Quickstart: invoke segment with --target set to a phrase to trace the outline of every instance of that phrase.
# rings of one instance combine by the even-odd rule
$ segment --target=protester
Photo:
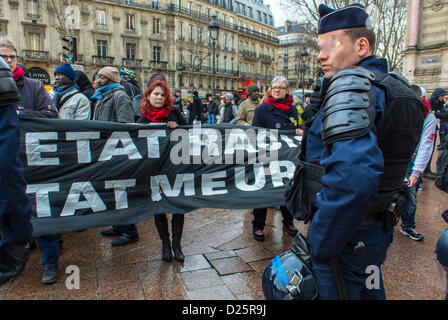
[[[215,103],[214,98],[211,94],[208,98],[209,102],[207,103],[208,121],[209,124],[215,124],[216,122],[216,121],[215,117],[218,112],[218,106],[216,102]]]
[[[225,95],[225,102],[224,106],[220,109],[220,113],[218,123],[229,123],[233,124],[236,120],[238,115],[238,107],[234,104],[232,103],[233,97],[231,93]]]
[[[197,122],[201,123],[201,115],[202,107],[201,102],[198,95],[198,93],[196,90],[192,92],[192,100],[190,105],[189,116],[189,124],[194,124]]]
[[[120,80],[120,82],[128,96],[130,97],[131,101],[135,98],[134,97],[142,93],[138,83],[135,78],[136,76],[135,72],[126,68],[122,68],[119,72]]]
[[[437,121],[433,111],[427,111],[420,142],[413,156],[408,168],[407,176],[407,201],[401,216],[401,220],[402,220],[400,232],[405,235],[416,241],[423,240],[423,236],[415,229],[415,215],[417,207],[417,197],[418,183],[422,176],[423,172],[427,165],[432,155],[434,145]],[[411,84],[411,87],[420,98],[422,96],[420,87]]]
[[[130,123],[134,123],[134,115],[130,98],[126,93],[123,87],[119,83],[120,81],[118,69],[114,67],[103,67],[98,73],[98,88],[92,98],[94,105],[94,113],[93,120],[108,121],[115,122]],[[139,240],[137,228],[135,224],[129,225],[117,225],[108,230],[101,231],[102,236],[119,236],[119,238],[111,242],[111,246],[119,246],[126,245]]]
[[[255,108],[258,106],[259,92],[260,91],[257,85],[250,85],[248,88],[247,99],[239,105],[238,110],[237,124],[250,126],[252,122],[254,114]]]
[[[20,94],[21,102],[16,105],[19,116],[50,118],[57,118],[58,112],[53,102],[42,83],[38,80],[25,77],[25,73],[21,67],[17,66],[17,51],[14,43],[6,37],[0,37],[0,54],[9,58],[5,59],[9,66],[13,74],[14,81],[15,81]]]
[[[76,76],[74,81],[80,92],[83,94],[90,100],[94,93],[96,89],[93,87],[92,83],[88,78],[85,73],[79,70],[74,70]]]
[[[10,67],[12,60],[16,60],[16,54],[14,50],[8,52],[0,47],[0,144],[0,235],[0,285],[16,277],[25,269],[30,253],[30,241],[33,229],[30,219],[32,210],[31,203],[26,194],[26,183],[22,161],[19,156],[20,146],[20,130],[18,118],[14,104],[20,102],[20,95],[13,79]],[[9,64],[4,61],[5,57]]]
[[[272,89],[271,93],[263,103],[255,109],[253,120],[251,125],[257,127],[281,130],[296,130],[296,134],[302,135],[303,131],[298,128],[298,116],[296,108],[293,105],[293,99],[289,92],[289,85],[287,79],[281,76],[278,76],[273,79],[271,87]],[[257,208],[253,210],[254,218],[252,222],[253,227],[252,230],[254,238],[258,241],[265,241],[264,230],[267,212],[267,208]],[[298,230],[294,225],[292,216],[288,211],[286,206],[280,206],[280,210],[283,217],[283,230],[292,236],[296,235]]]
[[[182,104],[181,91],[179,88],[176,88],[174,92],[174,97],[173,95],[174,101],[174,107],[183,113],[183,108]]]
[[[70,64],[65,63],[54,70],[54,72],[56,85],[55,92],[53,99],[56,107],[59,111],[59,118],[61,119],[90,120],[90,100],[83,94],[82,94],[74,82],[76,75]]]
[[[336,10],[322,4],[319,8],[318,46],[320,51],[318,57],[325,75],[320,91],[312,94],[311,101],[315,106],[310,105],[305,109],[316,110],[317,114],[305,118],[304,156],[305,163],[319,164],[323,175],[319,192],[313,193],[317,206],[310,213],[311,222],[308,234],[313,273],[318,285],[320,299],[386,299],[380,265],[385,261],[387,249],[392,241],[395,221],[404,199],[403,181],[411,156],[419,141],[425,113],[423,104],[409,88],[387,75],[387,60],[374,57],[375,36],[369,16],[362,4],[355,4]],[[367,288],[368,275],[365,271],[368,266],[374,266],[379,269],[378,288]],[[402,96],[400,100],[389,100],[382,88],[391,89],[390,93]],[[361,86],[370,84],[362,90],[355,90],[345,84],[349,82]],[[358,101],[371,101],[360,112]],[[352,127],[346,120],[348,113],[355,122]],[[382,87],[370,86],[373,81],[381,81]],[[385,113],[386,107],[395,108],[393,112]],[[306,192],[310,189],[305,184],[302,191]],[[369,119],[363,126],[361,119]]]
[[[140,104],[140,110],[143,115],[137,123],[167,123],[167,128],[174,129],[179,125],[186,125],[184,118],[180,111],[174,107],[173,99],[166,81],[156,79],[150,83]],[[154,217],[155,224],[161,240],[162,240],[162,259],[165,261],[171,261],[173,258],[171,248],[174,254],[174,259],[182,262],[185,258],[181,248],[181,240],[184,222],[184,214],[173,214],[171,219],[172,237],[172,241],[170,244],[170,235],[168,229],[168,222],[166,214],[156,214]]]

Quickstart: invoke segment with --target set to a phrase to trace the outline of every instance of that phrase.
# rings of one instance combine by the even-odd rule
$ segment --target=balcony
[[[168,62],[166,61],[155,60],[151,60],[149,61],[149,65],[152,69],[163,70],[167,70],[167,68]]]
[[[143,59],[138,59],[122,58],[122,63],[124,67],[131,68],[141,68]]]
[[[49,53],[48,51],[32,50],[28,50],[24,49],[26,50],[22,50],[23,54],[23,59],[26,60],[46,61],[50,60],[49,59]]]
[[[93,55],[92,58],[93,65],[108,66],[112,66],[114,61],[114,57],[103,56]]]

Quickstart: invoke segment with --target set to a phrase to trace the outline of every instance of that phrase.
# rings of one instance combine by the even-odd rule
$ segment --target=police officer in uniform
[[[316,198],[316,205],[308,234],[312,260],[312,267],[319,289],[320,299],[386,299],[380,268],[386,257],[386,252],[392,240],[393,226],[390,222],[400,199],[402,184],[407,164],[420,136],[417,128],[423,124],[424,111],[413,115],[402,115],[403,122],[398,130],[411,128],[409,134],[417,137],[411,141],[397,141],[401,135],[391,135],[385,140],[386,146],[380,145],[378,136],[384,131],[385,119],[391,115],[386,113],[386,97],[384,89],[370,84],[375,70],[387,74],[387,60],[374,57],[375,37],[368,14],[362,4],[354,4],[335,11],[321,3],[319,10],[318,44],[320,51],[318,57],[325,75],[319,100],[314,93],[312,100],[315,105],[309,108],[317,112],[312,117],[308,117],[303,147],[305,152],[304,161],[321,164],[325,169],[321,179],[322,187]],[[410,156],[406,159],[400,159],[395,166],[385,157],[384,150],[395,149],[397,145],[405,149],[402,153]],[[379,277],[378,285],[365,285],[373,269]],[[354,247],[362,245],[361,253],[354,254]],[[388,195],[379,201],[374,200],[382,193]],[[391,172],[399,172],[398,176],[391,178]]]
[[[24,269],[28,260],[30,250],[29,245],[32,232],[32,226],[30,222],[31,214],[31,204],[25,192],[26,188],[23,166],[19,157],[20,139],[19,122],[17,112],[14,105],[20,102],[20,97],[10,69],[1,55],[0,57],[0,170],[0,233],[1,237],[0,244],[0,285],[20,274]]]

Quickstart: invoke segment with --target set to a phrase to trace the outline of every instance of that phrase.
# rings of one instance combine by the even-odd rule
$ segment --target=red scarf
[[[169,114],[170,113],[168,109],[166,108],[153,109],[151,106],[148,111],[144,114],[144,117],[150,120],[151,122],[156,123],[161,123],[166,122],[166,120]]]
[[[294,103],[293,97],[289,94],[288,94],[285,99],[276,99],[270,95],[269,95],[265,101],[267,103],[279,109],[285,113],[285,114],[289,114],[290,110],[290,105]]]
[[[18,65],[13,73],[13,77],[14,81],[20,80],[19,79],[20,77],[26,73],[22,70],[21,66],[20,68]]]

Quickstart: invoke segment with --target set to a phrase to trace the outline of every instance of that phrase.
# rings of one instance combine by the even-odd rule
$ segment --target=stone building
[[[286,77],[292,90],[299,89],[311,89],[321,73],[320,65],[317,58],[319,52],[317,46],[317,37],[314,36],[307,24],[297,24],[287,20],[284,26],[277,28],[277,36],[279,39],[279,44],[277,66],[278,73]]]
[[[64,0],[51,1],[43,0],[0,0],[0,35],[6,35],[14,41],[18,49],[19,61],[29,69],[32,76],[39,78],[48,84],[52,82],[54,69],[64,61],[63,56],[64,51],[62,37],[72,35],[78,38],[78,59],[76,63],[92,80],[100,68],[111,65],[119,68],[123,66],[136,71],[138,79],[144,87],[152,74],[160,73],[166,76],[171,88],[179,87],[186,96],[193,88],[203,95],[212,92],[212,47],[208,27],[213,15],[217,15],[220,28],[216,48],[216,94],[231,92],[250,83],[258,83],[264,90],[276,72],[274,60],[277,53],[278,41],[276,37],[272,13],[262,0],[94,0],[90,1]]]
[[[407,31],[406,42],[406,49],[403,64],[403,75],[408,78],[411,83],[424,87],[427,91],[428,98],[436,87],[448,88],[448,0],[408,0],[408,7]]]

